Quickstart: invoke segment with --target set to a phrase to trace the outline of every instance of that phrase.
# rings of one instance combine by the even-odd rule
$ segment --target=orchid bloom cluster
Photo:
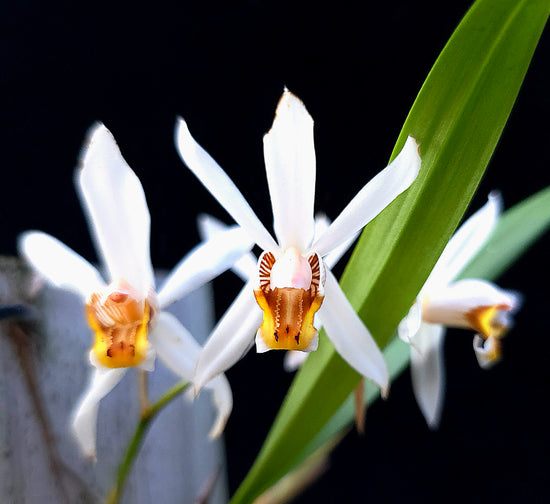
[[[313,135],[313,121],[302,102],[286,89],[279,103],[272,128],[264,137],[264,156],[277,241],[273,239],[227,174],[192,137],[184,120],[180,119],[176,135],[177,146],[182,160],[258,246],[263,250],[254,277],[250,279],[214,330],[199,356],[193,381],[196,391],[235,363],[247,352],[255,338],[257,352],[280,349],[309,352],[317,349],[318,332],[314,325],[315,316],[342,357],[362,375],[376,382],[383,391],[387,391],[389,378],[386,363],[373,338],[347,299],[323,258],[350,240],[391,202],[411,185],[419,171],[421,162],[416,141],[410,136],[402,151],[389,166],[363,187],[331,225],[314,239],[314,221],[313,212],[316,168]]]
[[[124,160],[112,135],[101,123],[91,129],[78,169],[76,181],[83,206],[87,212],[97,250],[107,268],[109,281],[105,282],[98,270],[83,258],[53,237],[41,232],[26,232],[20,239],[20,251],[30,264],[53,285],[70,290],[79,295],[85,305],[88,322],[95,335],[95,341],[88,357],[93,368],[89,385],[74,413],[72,428],[82,451],[90,457],[95,457],[96,424],[99,401],[115,387],[130,366],[152,371],[156,354],[178,377],[191,382],[196,360],[201,348],[184,326],[171,314],[161,310],[227,269],[253,245],[240,228],[234,227],[195,248],[170,273],[157,293],[149,249],[150,217],[144,193],[140,181]],[[218,411],[216,420],[210,432],[211,438],[220,435],[232,408],[232,391],[224,375],[220,375],[205,385],[213,394],[213,399]]]
[[[501,340],[511,325],[511,315],[518,309],[520,302],[519,296],[512,292],[503,290],[489,282],[477,279],[455,280],[487,241],[496,225],[501,209],[500,196],[491,193],[487,203],[466,221],[450,240],[421,290],[417,299],[410,311],[400,324],[398,330],[400,337],[411,344],[411,369],[413,388],[419,406],[429,426],[434,429],[439,425],[443,404],[445,383],[443,355],[443,346],[446,327],[465,328],[476,331],[473,342],[474,351],[481,367],[488,368],[501,358]]]
[[[176,143],[182,160],[239,225],[228,227],[208,215],[198,218],[202,243],[185,256],[156,291],[149,250],[150,216],[141,183],[123,158],[111,133],[101,124],[92,127],[77,170],[77,188],[88,217],[96,247],[107,271],[107,282],[95,267],[56,239],[42,232],[26,232],[20,239],[20,252],[50,283],[80,295],[95,340],[88,356],[92,369],[90,381],[73,415],[72,428],[83,453],[95,458],[96,424],[100,400],[114,388],[130,366],[152,371],[156,355],[178,376],[194,385],[195,395],[204,387],[211,390],[218,412],[210,437],[221,434],[232,408],[232,393],[224,373],[255,344],[257,352],[279,349],[288,350],[285,367],[295,369],[318,344],[318,327],[323,326],[337,351],[357,372],[376,383],[386,395],[389,384],[388,370],[380,349],[346,297],[331,270],[365,226],[415,181],[421,166],[418,144],[410,136],[397,158],[362,188],[332,223],[322,214],[314,215],[316,167],[312,119],[302,102],[286,89],[278,104],[272,128],[264,137],[264,155],[276,240],[266,229],[227,174],[193,138],[182,118],[177,122]],[[442,343],[446,326],[475,329],[474,348],[480,364],[486,368],[500,357],[500,339],[510,325],[509,316],[519,305],[517,296],[481,280],[455,280],[487,240],[497,220],[501,201],[491,194],[488,203],[468,220],[449,242],[411,309],[399,326],[399,336],[411,344],[412,372],[415,395],[430,427],[438,424],[443,400]],[[164,308],[231,267],[246,283],[202,349],[181,323]],[[250,251],[255,243],[263,250],[258,260]]]

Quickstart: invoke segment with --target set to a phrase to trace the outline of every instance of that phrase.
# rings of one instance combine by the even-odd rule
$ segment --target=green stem
[[[143,442],[146,433],[150,425],[157,414],[174,399],[182,393],[189,386],[189,382],[179,382],[171,388],[147,410],[142,412],[141,417],[134,434],[129,444],[124,457],[118,469],[116,481],[107,499],[107,504],[117,504],[121,498],[127,478],[136,456]]]

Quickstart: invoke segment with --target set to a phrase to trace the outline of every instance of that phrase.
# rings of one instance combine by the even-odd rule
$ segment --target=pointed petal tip
[[[113,145],[118,150],[118,146],[114,137],[108,128],[100,121],[96,121],[90,126],[85,135],[85,140],[80,153],[79,164],[79,169],[76,173],[81,173],[86,165],[86,159],[95,152],[98,147],[104,147],[107,143],[112,149]]]
[[[313,122],[313,120],[301,99],[299,98],[285,86],[276,108],[275,119],[272,127],[268,134],[269,134],[277,122],[277,118],[281,118],[286,113],[299,113]]]

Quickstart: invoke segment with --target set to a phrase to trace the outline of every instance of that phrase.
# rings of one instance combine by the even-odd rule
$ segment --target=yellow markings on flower
[[[137,366],[143,362],[146,357],[149,343],[147,338],[150,315],[150,307],[147,300],[139,301],[125,292],[115,291],[104,298],[100,293],[93,293],[87,305],[87,316],[89,324],[95,334],[95,343],[92,349],[96,359],[104,366],[111,368],[132,367]]]
[[[307,351],[318,332],[313,323],[315,314],[322,305],[324,297],[321,293],[320,285],[324,279],[321,272],[320,259],[316,254],[311,255],[307,260],[312,273],[312,279],[308,289],[292,287],[271,287],[270,274],[276,259],[273,254],[269,252],[262,256],[259,267],[260,285],[254,292],[256,300],[263,312],[263,322],[259,329],[259,333],[266,346],[271,349],[298,350]]]
[[[489,350],[484,357],[490,362],[495,362],[501,359],[501,338],[504,337],[509,328],[509,324],[504,314],[511,309],[509,305],[495,305],[493,306],[483,306],[475,308],[466,314],[466,319],[473,329],[489,344],[484,346]]]
[[[274,349],[297,350],[307,350],[318,331],[313,325],[314,315],[321,307],[324,297],[319,295],[312,297],[308,290],[292,288],[276,288],[266,293],[260,289],[254,291],[256,300],[263,311],[263,322],[259,329],[261,337],[268,348]]]

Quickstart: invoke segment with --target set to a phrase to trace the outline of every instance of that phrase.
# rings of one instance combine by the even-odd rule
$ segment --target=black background
[[[264,223],[272,222],[263,165],[262,136],[269,128],[284,84],[302,99],[314,118],[318,169],[316,205],[333,219],[363,184],[384,167],[408,111],[433,62],[471,2],[442,2],[318,3],[305,7],[279,2],[245,2],[188,4],[184,2],[115,4],[23,1],[0,6],[1,120],[2,185],[0,251],[14,254],[17,233],[32,228],[49,232],[88,258],[95,257],[73,184],[73,170],[86,131],[95,120],[102,120],[115,136],[127,161],[142,180],[152,215],[152,259],[156,267],[171,268],[198,240],[194,219],[198,212],[208,212],[230,222],[224,211],[183,166],[172,144],[175,115],[184,115],[194,135],[231,176]],[[501,285],[525,294],[525,304],[504,347],[504,361],[488,373],[478,368],[471,347],[472,333],[450,330],[446,345],[448,373],[447,399],[440,431],[429,432],[415,404],[407,372],[393,385],[390,399],[369,409],[365,438],[350,433],[334,453],[331,470],[300,498],[298,502],[442,502],[545,502],[548,497],[548,430],[547,387],[549,378],[548,323],[548,236],[499,280]],[[547,32],[542,38],[515,107],[471,208],[482,206],[490,189],[501,189],[507,207],[514,204],[550,183],[547,118],[550,111],[548,64],[550,43]],[[281,371],[281,353],[251,354],[228,372],[235,398],[234,410],[226,431],[229,479],[232,493],[247,472],[292,379]],[[227,274],[217,282],[216,312],[221,315],[241,284]]]

